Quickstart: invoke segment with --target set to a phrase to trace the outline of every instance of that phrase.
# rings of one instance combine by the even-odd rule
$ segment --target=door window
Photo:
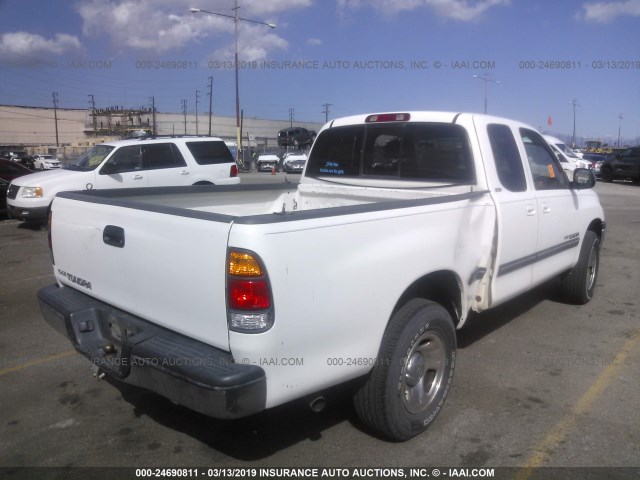
[[[141,145],[133,145],[131,146],[124,146],[116,150],[103,167],[111,174],[128,172],[131,171],[142,170]]]
[[[568,188],[569,184],[568,180],[557,158],[552,152],[546,141],[536,132],[525,128],[520,128],[520,135],[523,142],[533,179],[534,186],[536,190],[543,190],[564,189]]]
[[[171,143],[158,143],[154,144],[142,145],[143,165],[145,170],[160,169],[182,167],[187,166],[185,161],[175,144]]]

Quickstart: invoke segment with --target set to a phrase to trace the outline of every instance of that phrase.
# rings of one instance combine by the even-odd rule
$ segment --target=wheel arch
[[[462,318],[463,306],[463,284],[460,278],[455,272],[448,270],[442,270],[427,274],[417,280],[406,289],[396,303],[392,312],[392,316],[409,301],[414,298],[421,298],[432,301],[439,304],[447,310],[451,316],[456,327]]]
[[[593,231],[598,237],[602,243],[605,231],[605,222],[601,219],[597,218],[593,220],[592,220],[588,227],[587,226],[587,231]]]

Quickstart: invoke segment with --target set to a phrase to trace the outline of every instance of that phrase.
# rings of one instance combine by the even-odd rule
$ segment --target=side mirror
[[[573,173],[572,188],[577,190],[593,188],[595,186],[596,182],[595,176],[592,169],[582,168],[576,168]]]

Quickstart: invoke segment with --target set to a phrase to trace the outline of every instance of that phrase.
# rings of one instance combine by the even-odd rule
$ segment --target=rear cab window
[[[433,182],[452,184],[474,184],[476,178],[466,129],[460,125],[439,123],[393,123],[343,126],[324,130],[317,138],[309,158],[306,175],[318,177],[338,177],[343,179],[358,177],[370,177]]]

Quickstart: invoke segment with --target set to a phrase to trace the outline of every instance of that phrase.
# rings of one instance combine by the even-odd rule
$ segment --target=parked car
[[[301,127],[293,127],[286,129],[280,130],[277,138],[278,146],[292,146],[298,148],[309,146],[313,143],[314,138],[309,130]]]
[[[34,155],[33,157],[34,169],[45,170],[53,169],[61,167],[61,162],[56,158],[52,155],[44,154]]]
[[[264,154],[259,156],[256,162],[256,168],[258,172],[265,171],[271,171],[275,168],[277,172],[279,169],[280,159],[277,155],[271,154]]]
[[[5,180],[10,181],[21,176],[26,175],[33,173],[32,171],[16,162],[10,160],[4,159],[0,159],[0,178]]]
[[[283,168],[286,173],[302,173],[308,157],[304,154],[289,154],[284,157],[283,163]]]
[[[159,137],[152,139],[136,139],[111,142],[97,145],[80,158],[75,164],[49,172],[38,172],[12,181],[7,194],[9,215],[24,221],[40,223],[46,220],[51,203],[56,194],[62,191],[144,187],[236,184],[240,182],[237,166],[228,148],[221,139],[210,137],[191,137],[169,138]]]
[[[606,156],[602,154],[592,153],[583,153],[583,160],[589,161],[596,177],[600,177],[600,172],[601,166]]]
[[[640,183],[640,146],[625,149],[623,152],[608,156],[603,161],[600,173],[602,180],[606,182],[611,182],[616,179],[627,180],[631,180],[635,183]]]
[[[26,152],[25,151],[13,150],[3,150],[0,154],[0,158],[10,160],[17,161],[17,160],[28,156]]]
[[[13,160],[15,161],[21,165],[27,168],[32,171],[35,170],[34,161],[33,157],[31,156],[27,156]]]

